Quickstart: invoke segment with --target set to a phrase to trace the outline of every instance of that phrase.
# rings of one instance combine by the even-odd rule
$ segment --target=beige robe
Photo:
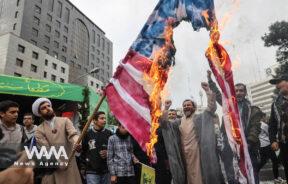
[[[187,184],[202,184],[202,178],[200,160],[200,155],[198,141],[195,130],[195,128],[193,120],[194,115],[188,118],[184,117],[181,119],[181,123],[179,128],[181,135],[181,137],[182,147],[185,159],[187,180]]]
[[[184,116],[182,117],[180,126],[179,127],[180,132],[181,136],[181,140],[182,148],[184,156],[184,160],[186,165],[187,184],[202,184],[203,182],[202,178],[203,174],[201,172],[201,159],[200,154],[199,139],[198,135],[199,137],[200,132],[197,132],[197,129],[195,125],[195,119],[199,117],[202,114],[193,114],[193,115],[187,118]],[[217,108],[215,99],[215,95],[211,90],[207,92],[206,91],[207,99],[207,108],[204,110],[214,114]]]
[[[38,126],[35,132],[35,137],[38,145],[40,146],[64,145],[68,158],[71,153],[73,148],[73,144],[78,140],[77,130],[73,126],[72,122],[68,118],[56,117],[54,126],[57,131],[56,134],[52,133],[52,130],[47,122],[43,122],[40,126]],[[80,184],[82,183],[76,161],[74,156],[66,171],[60,168],[53,173],[52,175],[48,175],[44,176],[42,180],[42,184],[61,184],[65,183],[74,184]]]

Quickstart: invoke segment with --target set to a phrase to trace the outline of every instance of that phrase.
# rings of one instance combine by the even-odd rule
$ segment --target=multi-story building
[[[266,79],[253,83],[247,85],[248,95],[250,102],[251,100],[252,105],[255,105],[261,108],[262,111],[264,112],[268,115],[270,115],[271,107],[271,105],[273,101],[275,86],[270,84],[269,81],[275,73],[275,69],[277,68],[277,65],[274,65],[266,69]]]
[[[112,75],[112,56],[113,52],[112,47],[112,42],[105,37],[105,32],[103,31],[69,1],[65,0],[0,0],[0,35],[8,33],[12,33],[20,38],[25,40],[42,49],[49,55],[69,65],[69,81],[74,81],[80,76],[88,72],[95,67],[99,67],[100,69],[98,73],[91,74],[91,76],[105,84],[106,84]],[[87,76],[75,81],[80,84],[89,85],[88,76]]]
[[[0,36],[0,73],[17,76],[22,76],[39,79],[48,80],[64,83],[64,82],[68,82],[69,65],[56,59],[48,54],[42,49],[20,38],[12,33],[8,33]]]

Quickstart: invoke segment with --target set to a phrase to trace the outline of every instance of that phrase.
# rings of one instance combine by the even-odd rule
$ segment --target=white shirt
[[[265,147],[269,145],[270,145],[269,135],[268,128],[268,124],[261,121],[261,133],[259,135],[260,145],[261,147]]]

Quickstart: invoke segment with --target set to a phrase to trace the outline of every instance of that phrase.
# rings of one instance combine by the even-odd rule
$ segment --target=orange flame
[[[168,20],[168,26],[166,26],[164,33],[165,40],[165,44],[155,53],[151,68],[149,72],[150,73],[144,74],[144,79],[153,85],[152,90],[152,91],[150,95],[151,113],[150,111],[151,116],[151,120],[150,137],[150,142],[146,144],[147,151],[147,155],[151,158],[153,158],[154,154],[154,145],[157,143],[158,139],[157,132],[156,132],[159,126],[158,120],[162,114],[161,109],[161,95],[168,77],[168,72],[169,68],[167,64],[169,58],[167,57],[171,48],[174,48],[172,41],[173,29],[172,25],[171,25]]]
[[[205,18],[207,25],[210,25],[211,28],[210,33],[210,37],[209,46],[205,53],[206,57],[210,59],[209,60],[213,61],[218,70],[220,75],[224,78],[224,67],[226,66],[228,57],[229,57],[227,53],[223,48],[222,46],[218,48],[220,37],[220,33],[218,23],[217,21],[211,22],[209,22],[209,16],[207,11],[203,11],[202,14]],[[234,139],[238,144],[242,144],[241,137],[240,129],[237,126],[237,119],[233,113],[229,109],[228,115],[230,120],[232,135]],[[232,97],[232,99],[229,99],[233,102],[229,102],[235,104],[236,100]]]

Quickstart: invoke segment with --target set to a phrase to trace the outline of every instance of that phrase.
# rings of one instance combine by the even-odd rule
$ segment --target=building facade
[[[57,59],[49,55],[42,49],[20,38],[12,33],[8,33],[0,36],[0,73],[10,75],[27,77],[36,79],[49,80],[56,82],[64,83],[68,82],[69,70],[69,65],[63,62],[61,62]]]
[[[105,37],[105,32],[103,31],[69,1],[67,0],[0,0],[0,35],[1,35],[11,32],[15,35],[29,42],[43,50],[49,55],[69,65],[69,81],[74,81],[77,77],[89,72],[93,68],[98,67],[100,68],[99,72],[90,75],[104,84],[106,84],[112,76],[112,62],[113,46],[111,41]],[[89,84],[88,77],[84,77],[76,81],[76,83],[84,85]]]

